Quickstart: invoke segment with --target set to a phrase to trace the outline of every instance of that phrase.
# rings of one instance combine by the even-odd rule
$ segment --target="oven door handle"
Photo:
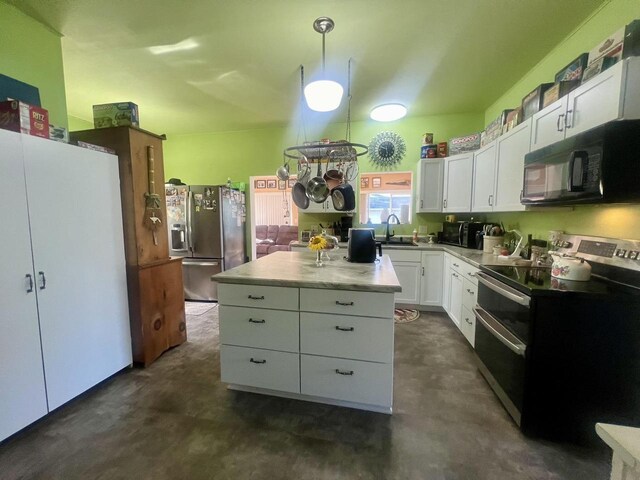
[[[520,341],[503,326],[492,316],[479,306],[474,306],[473,311],[476,319],[484,325],[492,335],[513,352],[520,356],[525,357],[526,345]]]
[[[530,307],[530,297],[522,294],[516,290],[504,284],[481,272],[477,272],[476,277],[478,281],[490,289],[511,300],[519,304],[528,308]]]

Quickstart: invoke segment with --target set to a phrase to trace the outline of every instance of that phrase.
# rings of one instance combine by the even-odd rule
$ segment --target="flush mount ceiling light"
[[[322,34],[322,79],[309,83],[304,89],[304,97],[309,108],[315,111],[322,112],[327,112],[332,111],[338,108],[341,102],[343,93],[343,87],[338,83],[334,81],[326,79],[325,72],[325,34],[331,32],[335,25],[334,21],[327,17],[320,17],[314,21],[313,27],[315,31]]]
[[[385,122],[394,121],[402,118],[407,114],[407,109],[404,105],[396,103],[390,103],[377,106],[370,113],[370,118],[376,121]]]

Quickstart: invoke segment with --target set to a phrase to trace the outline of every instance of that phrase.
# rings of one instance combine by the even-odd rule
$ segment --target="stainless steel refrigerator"
[[[245,246],[245,231],[246,209],[244,193],[223,186],[197,185],[177,185],[165,184],[167,207],[167,223],[169,238],[170,255],[183,257],[183,275],[185,298],[190,300],[217,301],[217,283],[211,280],[212,275],[239,265],[246,261]]]

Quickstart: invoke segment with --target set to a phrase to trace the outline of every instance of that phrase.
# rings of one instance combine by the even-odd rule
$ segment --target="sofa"
[[[257,258],[260,258],[271,253],[278,251],[291,251],[290,242],[298,240],[298,226],[282,225],[256,225],[256,250]]]

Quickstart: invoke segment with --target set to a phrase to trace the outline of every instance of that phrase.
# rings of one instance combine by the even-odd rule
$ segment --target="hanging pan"
[[[306,185],[310,173],[310,169],[307,158],[303,155],[299,158],[298,165],[298,173],[297,180],[292,189],[292,200],[299,209],[306,210],[309,206],[310,202],[306,192]]]
[[[330,191],[328,186],[322,175],[321,160],[318,160],[318,166],[317,175],[310,180],[309,180],[306,191],[308,198],[316,203],[322,203],[329,197]]]
[[[334,209],[338,211],[350,211],[355,209],[355,193],[352,186],[348,183],[342,183],[331,190],[331,197]]]

